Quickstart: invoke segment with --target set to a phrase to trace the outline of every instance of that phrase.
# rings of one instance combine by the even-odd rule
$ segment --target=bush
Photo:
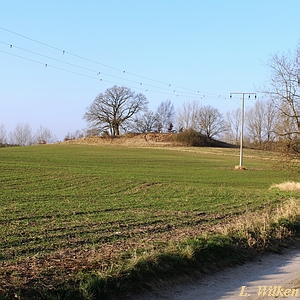
[[[178,142],[184,144],[188,146],[205,146],[209,145],[209,141],[207,137],[205,136],[204,136],[195,130],[193,129],[189,129],[187,130],[186,130],[177,134],[175,138],[177,143]]]

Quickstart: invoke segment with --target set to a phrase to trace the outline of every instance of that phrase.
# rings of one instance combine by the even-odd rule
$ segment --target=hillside
[[[171,133],[138,133],[136,134],[126,134],[118,136],[106,136],[84,137],[80,139],[74,139],[63,142],[66,143],[74,144],[93,145],[118,145],[140,147],[148,147],[167,146],[171,147],[182,146],[190,146],[186,143],[177,141],[177,134]],[[236,148],[236,146],[220,141],[214,140],[206,141],[201,144],[202,147],[213,147],[232,148]]]

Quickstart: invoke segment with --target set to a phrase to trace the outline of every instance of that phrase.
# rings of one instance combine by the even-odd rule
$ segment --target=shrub
[[[177,143],[178,142],[184,144],[188,146],[205,146],[209,145],[209,141],[207,137],[205,136],[204,136],[195,130],[193,129],[189,129],[187,130],[186,130],[177,134],[175,138]]]

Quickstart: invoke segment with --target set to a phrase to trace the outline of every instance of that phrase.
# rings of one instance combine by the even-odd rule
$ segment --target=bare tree
[[[246,113],[246,122],[247,133],[250,140],[255,145],[261,148],[265,145],[270,143],[274,141],[275,137],[275,129],[276,111],[270,100],[268,101],[258,100],[253,107],[249,109]]]
[[[181,107],[177,110],[176,117],[176,122],[178,127],[183,130],[186,129],[192,129],[197,130],[198,128],[198,117],[200,109],[200,104],[196,101],[192,101],[194,102],[189,102],[183,103]]]
[[[96,131],[92,130],[84,130],[86,129],[79,130],[79,129],[74,132],[68,132],[65,136],[64,140],[66,141],[69,140],[78,139],[82,138],[86,136],[94,136],[99,135],[99,133],[96,129]]]
[[[98,129],[103,132],[104,131],[109,131],[111,135],[119,135],[122,124],[126,121],[132,119],[134,115],[146,109],[148,102],[146,98],[143,94],[137,94],[133,92],[127,87],[122,87],[114,86],[111,88],[107,89],[104,93],[100,93],[93,102],[87,109],[85,113],[83,118],[87,121],[92,129]]]
[[[157,114],[150,110],[148,110],[142,114],[137,115],[133,121],[131,127],[132,128],[134,132],[139,132],[144,133],[154,131],[156,126],[157,126],[158,121]]]
[[[209,139],[213,138],[221,133],[226,131],[225,121],[224,120],[223,116],[219,111],[217,108],[213,108],[213,107],[209,105],[207,106],[203,106],[200,111],[198,115],[198,120],[199,132],[204,135]]]
[[[237,108],[237,109],[226,113],[226,122],[225,122],[227,130],[226,129],[226,134],[227,142],[235,144],[235,145],[239,145],[240,141],[241,127],[241,108]]]
[[[283,55],[276,54],[271,57],[267,65],[270,69],[269,87],[265,89],[265,93],[269,95],[275,106],[280,112],[282,114],[291,119],[295,124],[296,131],[290,132],[287,134],[297,134],[299,126],[299,119],[300,97],[298,85],[299,59],[296,54],[289,52],[286,54],[281,54]],[[277,134],[283,134],[278,132]]]
[[[264,104],[265,106],[265,113],[264,124],[265,136],[265,140],[268,144],[269,143],[274,141],[276,137],[275,133],[274,128],[276,125],[277,119],[276,121],[277,112],[271,100],[266,100]]]
[[[294,119],[289,116],[292,114],[290,106],[283,102],[276,116],[276,122],[275,131],[277,135],[278,140],[285,142],[289,147],[290,147],[293,142],[297,136],[293,133],[297,132],[298,128]]]
[[[46,144],[53,143],[55,138],[51,131],[47,128],[46,128],[41,125],[40,126],[37,131],[35,135],[35,137],[36,143],[41,144]]]
[[[174,107],[170,100],[165,100],[167,101],[162,101],[158,107],[156,112],[157,124],[158,131],[168,131],[168,130],[174,121],[175,112]]]
[[[92,129],[86,129],[84,130],[86,138],[87,137],[99,136],[101,133],[101,131],[100,130],[95,128],[90,128]],[[69,133],[68,134],[65,138],[67,139],[69,134]]]
[[[10,141],[13,145],[14,144],[22,146],[26,146],[32,144],[33,139],[32,138],[32,131],[30,126],[28,123],[24,124],[22,123],[18,123],[16,126],[14,131],[10,133]]]
[[[0,144],[6,144],[7,142],[7,138],[5,126],[4,124],[0,124]]]

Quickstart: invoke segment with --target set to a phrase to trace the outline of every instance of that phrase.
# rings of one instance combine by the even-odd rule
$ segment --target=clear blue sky
[[[229,100],[229,92],[253,92],[267,81],[268,68],[264,65],[272,54],[296,50],[300,35],[300,0],[108,0],[26,0],[1,0],[0,6],[0,123],[5,125],[7,132],[13,131],[17,123],[29,123],[34,131],[41,125],[48,128],[61,140],[66,134],[86,127],[86,123],[82,120],[86,107],[90,105],[97,95],[115,84],[127,86],[138,92],[144,93],[150,103],[150,108],[155,109],[162,101],[170,99],[177,108],[185,101],[197,100],[204,105],[212,105],[224,113],[240,106],[239,96]],[[247,105],[253,105],[255,99],[248,101]]]

